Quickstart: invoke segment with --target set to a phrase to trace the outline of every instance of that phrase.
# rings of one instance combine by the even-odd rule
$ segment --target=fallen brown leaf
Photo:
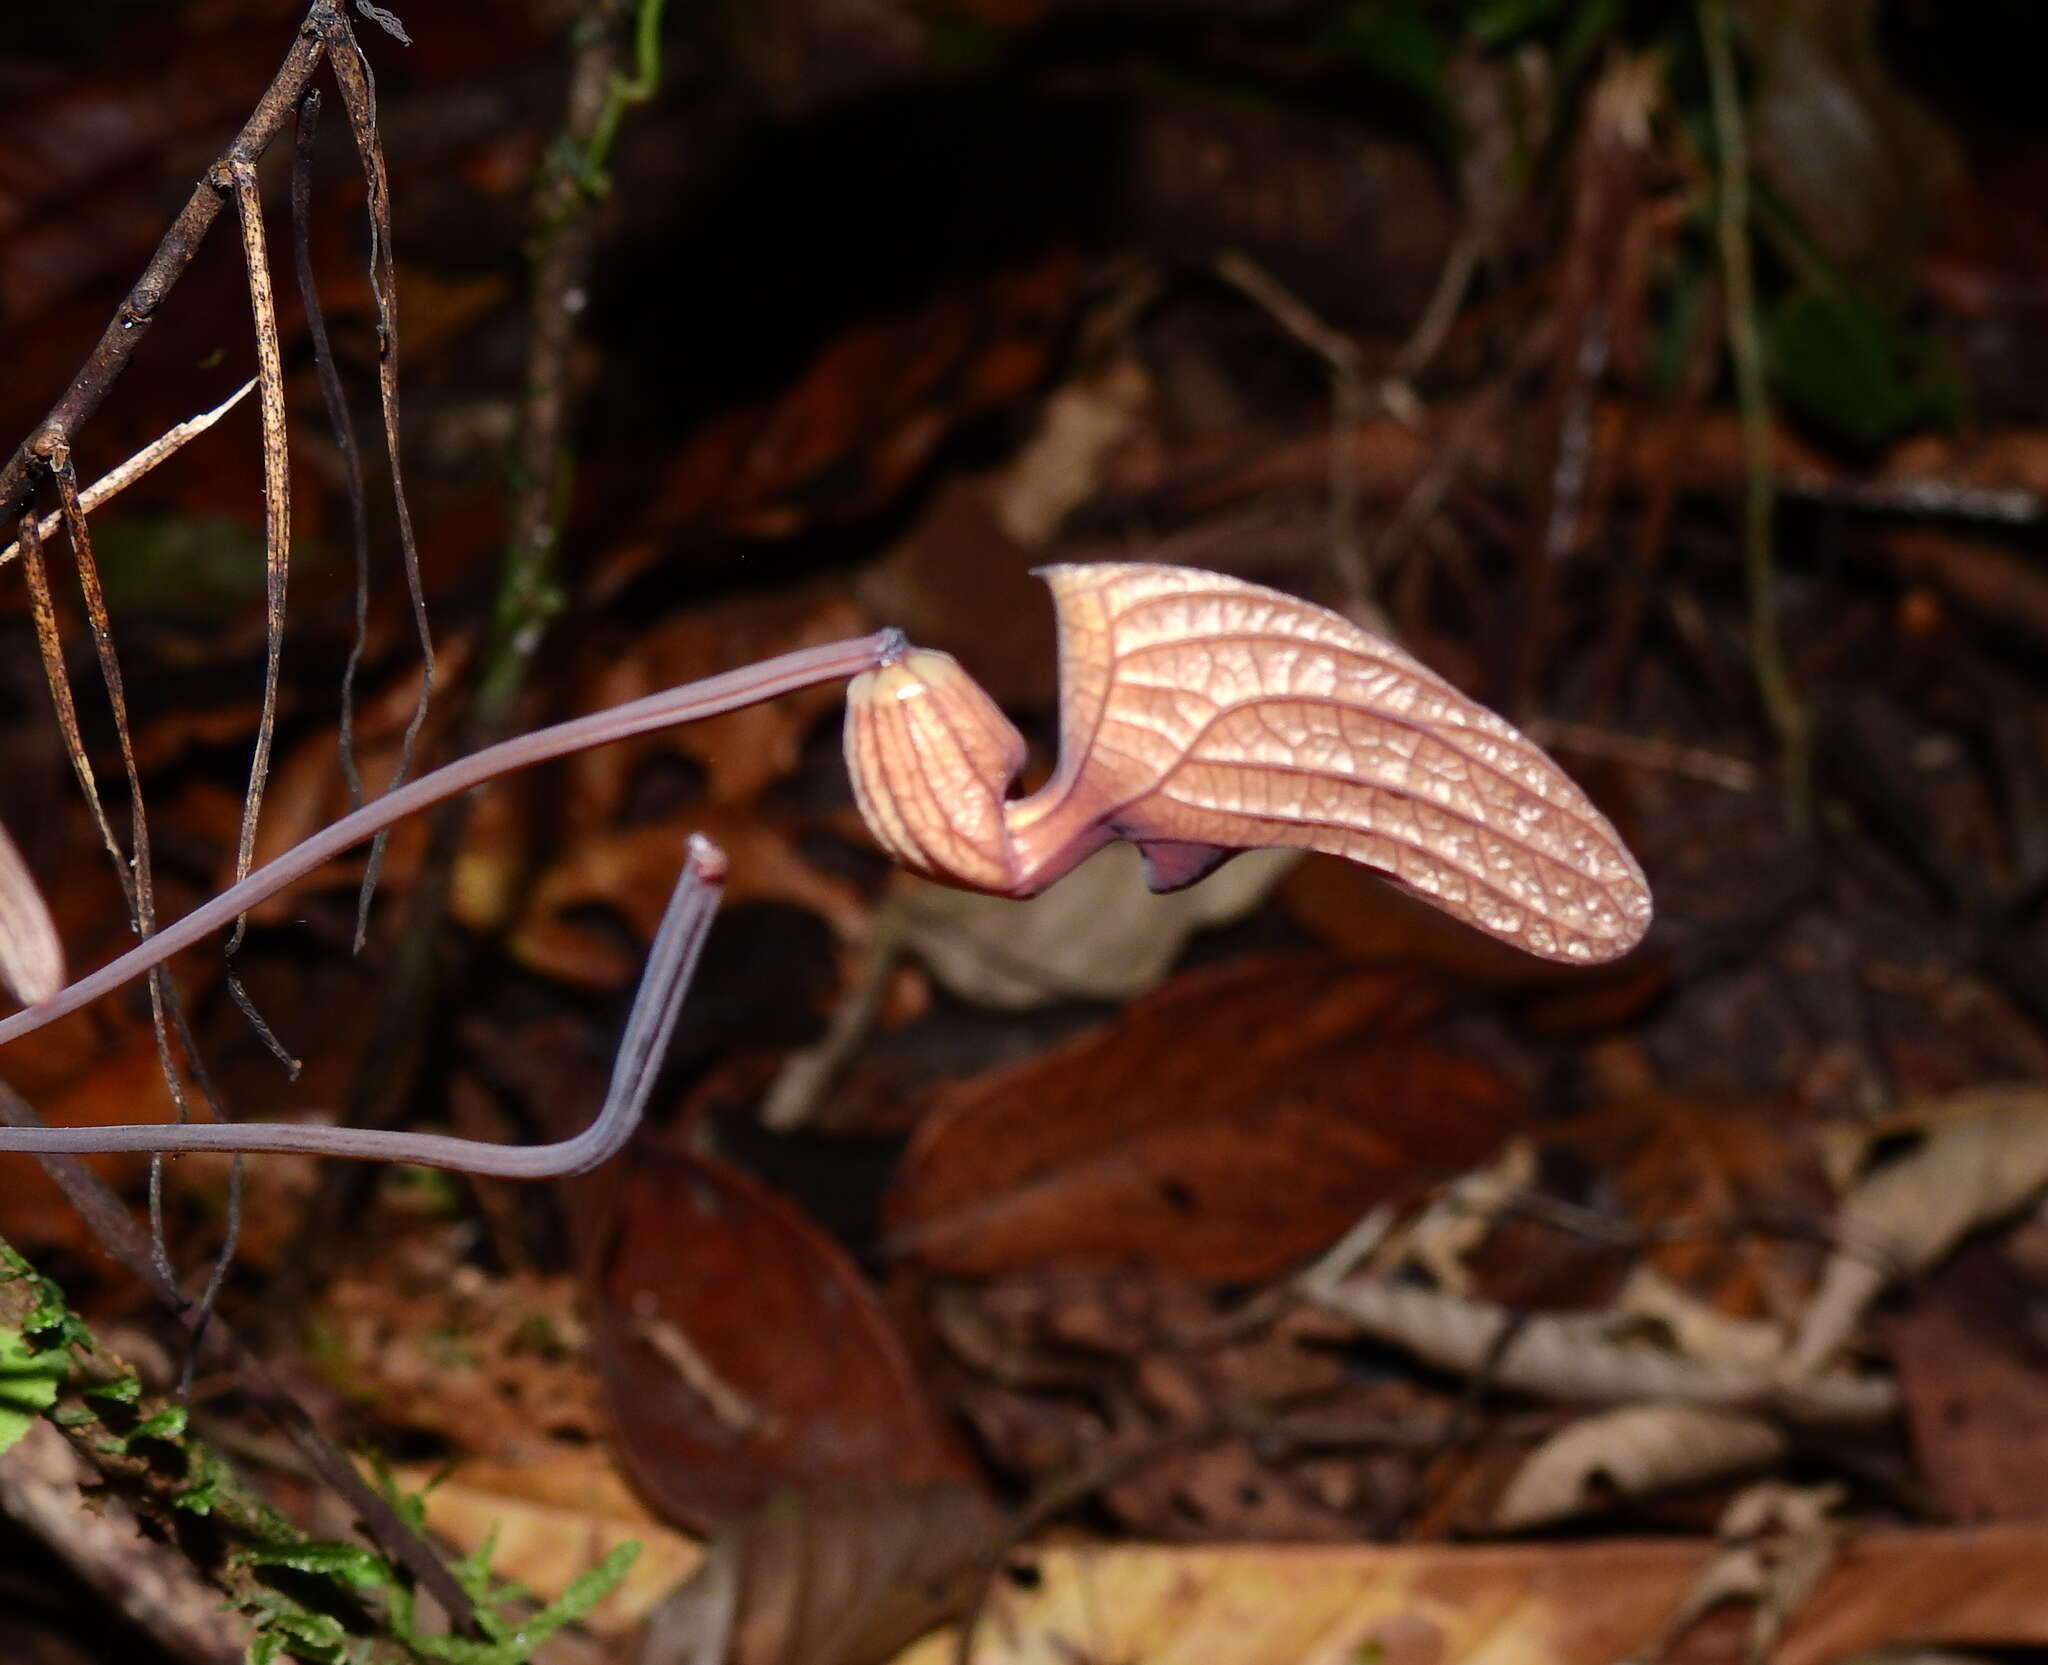
[[[1106,1025],[1046,1055],[941,1092],[908,1152],[887,1212],[890,1249],[938,1270],[975,1276],[1047,1263],[1104,1265],[1136,1260],[1221,1281],[1270,1276],[1327,1244],[1377,1201],[1407,1196],[1478,1161],[1524,1114],[1522,1092],[1489,1069],[1433,1043],[1426,1028],[1442,1002],[1430,986],[1392,972],[1358,969],[1316,954],[1236,963],[1182,978]]]
[[[929,1408],[902,1344],[852,1261],[794,1208],[731,1167],[670,1148],[648,1144],[631,1155],[611,1229],[590,1276],[592,1340],[622,1466],[648,1500],[670,1519],[698,1528],[728,1521],[783,1489],[833,1482],[908,1485],[957,1475],[962,1462]]]
[[[999,1540],[1000,1517],[978,1489],[957,1481],[921,1487],[880,1490],[842,1488],[818,1493],[785,1495],[717,1535],[700,1570],[649,1620],[638,1665],[873,1665],[964,1604],[980,1561]]]
[[[2040,1339],[2032,1322],[2039,1288],[2022,1279],[1998,1245],[1988,1242],[1967,1247],[1917,1290],[1910,1306],[1891,1320],[1884,1331],[1900,1383],[1919,1473],[1942,1517],[1966,1523],[2048,1519],[2048,1392],[2042,1376]]]

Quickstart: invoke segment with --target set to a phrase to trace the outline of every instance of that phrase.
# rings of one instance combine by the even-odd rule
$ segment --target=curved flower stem
[[[294,847],[130,951],[44,1000],[0,1022],[0,1046],[33,1032],[140,975],[234,921],[244,911],[409,814],[513,771],[614,741],[728,712],[813,685],[859,675],[902,651],[901,632],[886,629],[873,635],[806,648],[507,740],[449,764],[367,804]],[[0,1150],[69,1148],[21,1143],[22,1134],[8,1133]]]
[[[418,1164],[508,1179],[553,1179],[590,1170],[616,1154],[637,1126],[664,1057],[718,903],[725,872],[725,856],[705,838],[692,835],[687,858],[656,936],[618,1051],[603,1108],[589,1127],[574,1137],[547,1145],[516,1147],[451,1136],[294,1123],[181,1123],[0,1131],[0,1150],[73,1154],[113,1151],[186,1152],[190,1151],[281,1152]]]

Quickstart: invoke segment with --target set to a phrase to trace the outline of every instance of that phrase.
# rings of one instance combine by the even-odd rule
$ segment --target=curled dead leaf
[[[1581,1419],[1544,1442],[1523,1462],[1495,1507],[1492,1525],[1499,1531],[1516,1531],[1554,1522],[1625,1500],[1767,1466],[1785,1453],[1789,1443],[1783,1431],[1766,1418],[1738,1410],[1692,1404],[1630,1405]]]
[[[1305,1280],[1302,1292],[1317,1305],[1350,1318],[1364,1334],[1399,1345],[1436,1368],[1471,1376],[1486,1370],[1495,1386],[1561,1400],[1597,1403],[1655,1400],[1719,1406],[1768,1406],[1792,1420],[1816,1424],[1857,1425],[1884,1421],[1898,1409],[1896,1386],[1886,1378],[1838,1372],[1802,1377],[1786,1366],[1764,1367],[1725,1358],[1698,1359],[1659,1345],[1640,1335],[1640,1321],[1623,1312],[1517,1314],[1499,1305],[1387,1280],[1360,1278],[1341,1282]]]
[[[1838,1246],[1802,1319],[1791,1355],[1795,1371],[1817,1371],[1845,1344],[1871,1301],[1893,1280],[1921,1271],[1941,1258],[1970,1231],[2015,1211],[2048,1184],[2048,1093],[2035,1087],[1981,1088],[1930,1107],[1913,1118],[1922,1138],[1908,1153],[1877,1167],[1850,1190],[1838,1211],[1833,1236]]]

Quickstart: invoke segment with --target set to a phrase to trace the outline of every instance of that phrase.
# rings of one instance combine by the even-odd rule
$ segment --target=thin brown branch
[[[341,684],[338,744],[351,809],[360,807],[364,795],[354,742],[354,688],[367,645],[369,595],[369,538],[366,487],[357,433],[331,347],[311,256],[311,165],[321,103],[320,91],[311,88],[300,103],[295,128],[290,196],[295,270],[322,396],[342,461],[349,505],[355,582],[354,630]]]
[[[253,163],[229,163],[228,179],[236,197],[258,357],[265,503],[265,669],[260,713],[238,833],[235,868],[237,882],[249,874],[273,746],[286,617],[290,546],[289,453],[281,351],[260,192]],[[270,1029],[247,994],[233,965],[246,931],[246,918],[238,920],[227,947],[229,995],[262,1041],[293,1078],[300,1067]]]
[[[337,17],[336,0],[312,0],[293,45],[245,124],[213,167],[203,176],[79,371],[34,431],[0,470],[0,525],[12,521],[27,508],[57,448],[68,446],[82,425],[98,410],[166,299],[185,272],[225,202],[217,179],[219,167],[239,160],[253,163],[282,129],[326,53],[329,34]]]
[[[245,161],[228,164],[228,177],[237,205],[257,348],[264,476],[266,662],[259,723],[237,839],[235,877],[240,881],[249,872],[273,743],[287,598],[290,528],[289,461],[281,350],[260,193],[253,164]]]
[[[111,630],[111,621],[92,548],[90,534],[68,447],[59,449],[51,459],[63,519],[72,550],[82,598],[119,745],[131,808],[131,851],[125,860],[99,807],[89,764],[83,761],[82,748],[72,760],[101,820],[102,831],[120,874],[137,934],[145,938],[153,932],[155,921],[153,876],[146,813],[128,717],[124,682]],[[69,744],[76,732],[75,712],[66,737]],[[45,622],[39,609],[38,632],[42,635]],[[46,664],[51,645],[45,643]]]
[[[434,657],[415,534],[403,481],[400,440],[396,283],[388,173],[378,130],[374,82],[369,66],[346,16],[330,6],[325,24],[330,63],[356,145],[366,184],[371,230],[370,282],[378,320],[379,387],[385,442],[403,563],[422,663],[419,691],[401,742],[400,758],[390,786],[394,789],[408,777],[434,688]],[[384,842],[380,837],[372,846],[363,881],[357,931],[358,948],[365,935],[368,905],[381,867]]]
[[[80,748],[72,759],[109,846],[137,936],[146,942],[156,930],[152,855],[146,809],[125,698],[125,685],[68,445],[52,454],[52,472],[120,751],[131,814],[131,851],[125,862],[100,805],[90,766]],[[175,1022],[189,1060],[197,1061],[182,1010],[165,968],[156,967],[147,981],[158,1066],[179,1123],[189,1120],[190,1111],[183,1080],[172,1052],[170,1030]],[[168,1276],[169,1270],[163,1220],[162,1161],[154,1159],[150,1171],[149,1199],[152,1250]],[[208,1101],[217,1116],[220,1108],[209,1089]],[[54,664],[62,675],[61,651]],[[45,642],[46,666],[51,649]]]
[[[84,745],[43,553],[41,525],[33,516],[21,522],[18,543],[30,601],[31,615],[61,737],[103,842],[113,860],[125,892],[129,884],[127,862],[101,800],[91,762]]]

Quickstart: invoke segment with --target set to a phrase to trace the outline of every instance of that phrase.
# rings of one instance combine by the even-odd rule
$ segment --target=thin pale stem
[[[615,741],[716,715],[822,683],[849,678],[879,666],[904,651],[900,631],[886,630],[871,635],[803,649],[507,740],[449,764],[375,800],[299,844],[142,944],[46,1000],[0,1022],[0,1046],[33,1032],[109,992],[233,922],[243,912],[356,845],[384,831],[405,816],[512,771]],[[31,1149],[9,1137],[0,1150]]]
[[[212,427],[256,387],[253,377],[218,405],[171,428],[79,493],[81,510],[89,514],[153,470],[189,442]],[[36,523],[39,536],[46,542],[60,526],[61,511],[51,511]],[[0,566],[17,558],[22,550],[18,541],[0,548]]]

